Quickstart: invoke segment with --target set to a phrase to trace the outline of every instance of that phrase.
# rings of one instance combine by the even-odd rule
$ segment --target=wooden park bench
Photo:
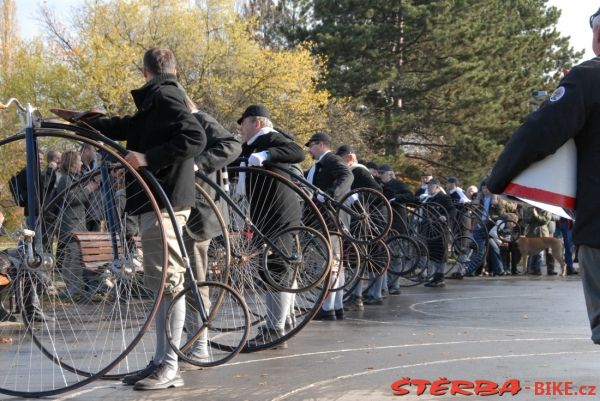
[[[84,269],[93,272],[101,272],[108,265],[113,262],[114,258],[112,245],[111,234],[110,232],[79,231],[81,232],[73,232],[74,237],[79,246],[81,254],[81,262]],[[134,240],[137,249],[141,250],[141,238],[135,235]],[[124,255],[121,243],[118,243],[119,255]],[[138,271],[142,270],[141,263]]]

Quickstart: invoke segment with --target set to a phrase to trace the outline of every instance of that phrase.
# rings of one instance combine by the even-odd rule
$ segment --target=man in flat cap
[[[316,132],[306,144],[312,157],[316,162],[309,170],[306,175],[308,181],[339,202],[351,189],[353,178],[352,173],[344,161],[331,151],[331,138],[327,133]],[[325,300],[321,309],[314,319],[319,320],[330,320],[343,319],[343,291],[331,292]],[[334,269],[340,265],[341,245],[338,241],[332,241],[333,265]],[[337,231],[333,222],[326,209],[319,207],[330,229]],[[335,282],[331,284],[336,288],[342,285],[344,280],[343,271],[335,275]],[[317,204],[325,202],[325,198],[321,194],[316,195]]]
[[[336,154],[349,166],[354,178],[351,187],[352,190],[360,188],[369,188],[382,192],[382,187],[376,181],[366,166],[359,163],[354,149],[349,145],[342,145],[337,149]]]
[[[406,184],[396,178],[393,168],[388,164],[382,164],[378,167],[380,180],[383,184],[383,194],[389,200],[393,211],[392,218],[392,230],[405,235],[408,231],[408,216],[404,204],[417,202],[412,192]],[[388,277],[388,290],[390,295],[400,295],[400,285],[399,274],[390,273]],[[394,271],[402,271],[401,261],[397,258],[392,260],[390,269]]]
[[[427,245],[429,252],[430,262],[433,266],[435,272],[431,281],[425,284],[426,287],[445,287],[444,274],[444,263],[446,262],[447,254],[445,247],[446,242],[442,236],[446,235],[446,227],[454,222],[456,211],[451,198],[447,194],[443,193],[439,179],[435,178],[430,178],[427,183],[427,196],[424,200],[424,204],[430,205],[438,211],[439,217],[439,222],[444,230],[441,235],[427,240]]]
[[[416,190],[415,194],[416,198],[422,201],[425,198],[430,194],[427,193],[428,187],[428,183],[433,177],[432,173],[428,171],[423,171],[421,175],[421,186]]]
[[[267,182],[267,178],[245,173],[239,173],[237,191],[238,195],[246,197],[250,207],[250,219],[263,234],[272,239],[277,239],[278,243],[291,247],[293,239],[291,234],[281,235],[282,231],[289,227],[301,225],[302,207],[295,192],[288,187]],[[304,152],[291,136],[275,129],[270,119],[268,110],[263,105],[250,105],[238,120],[243,141],[241,156],[247,158],[249,166],[261,167],[265,161],[276,165],[288,170],[292,164],[301,162],[305,157]],[[273,288],[266,291],[265,307],[266,317],[265,324],[259,327],[257,336],[249,341],[250,346],[257,347],[273,341],[284,336],[286,319],[292,300],[292,293],[276,292]],[[278,260],[270,260],[268,267],[271,271],[283,275],[290,267]],[[288,343],[284,342],[273,348],[286,348]]]
[[[448,194],[452,199],[455,204],[461,204],[470,203],[471,201],[464,192],[462,188],[460,188],[460,184],[458,178],[454,177],[449,177],[446,181],[446,189]]]
[[[359,163],[353,148],[349,145],[342,145],[336,150],[336,155],[340,156],[348,166],[352,173],[354,178],[351,186],[351,190],[362,188],[370,188],[381,192],[382,188],[375,180],[369,171],[367,167]],[[364,303],[368,304],[377,305],[382,304],[382,287],[384,279],[383,276],[378,276],[374,284],[368,286],[367,299],[363,301],[362,295],[363,289],[363,280],[359,279],[353,290],[352,294],[344,305],[344,309],[349,310],[364,310]]]

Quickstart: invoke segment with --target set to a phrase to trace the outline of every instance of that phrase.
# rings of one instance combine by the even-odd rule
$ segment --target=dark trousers
[[[510,266],[511,273],[517,272],[517,267],[519,262],[521,258],[521,255],[518,249],[518,244],[515,242],[511,242],[505,247],[501,247],[501,257],[506,267]]]

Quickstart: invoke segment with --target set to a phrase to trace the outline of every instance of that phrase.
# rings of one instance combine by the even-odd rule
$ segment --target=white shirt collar
[[[327,151],[320,156],[318,160],[316,160],[316,162],[320,162],[325,155],[331,152],[331,150],[329,150]]]
[[[270,127],[263,127],[251,138],[247,142],[248,145],[252,145],[258,137],[268,134],[268,133],[276,131],[274,128]]]

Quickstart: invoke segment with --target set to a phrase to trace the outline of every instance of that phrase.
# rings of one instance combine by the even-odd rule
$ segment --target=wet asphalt
[[[401,295],[387,297],[382,306],[366,306],[363,312],[347,312],[345,320],[332,322],[313,322],[289,342],[289,349],[241,355],[228,364],[220,367],[182,373],[186,385],[182,388],[141,393],[114,381],[98,381],[72,392],[51,398],[55,400],[224,400],[392,400],[497,400],[585,400],[600,399],[600,395],[582,396],[583,392],[593,392],[592,387],[600,385],[600,348],[589,341],[589,326],[579,277],[520,276],[516,277],[480,277],[448,281],[445,288],[426,288],[421,286],[404,289]],[[522,388],[517,394],[482,396],[450,395],[450,388],[459,381],[487,380],[501,385],[513,378],[511,389]],[[438,389],[444,395],[432,395],[430,385],[422,395],[417,395],[417,387],[400,386],[397,381],[405,378],[434,382],[442,377],[453,382]],[[391,385],[395,382],[397,391],[408,390],[408,395],[395,396]],[[553,384],[558,382],[571,382],[570,386]],[[0,395],[0,399],[18,399]],[[568,386],[570,395],[564,395]]]

